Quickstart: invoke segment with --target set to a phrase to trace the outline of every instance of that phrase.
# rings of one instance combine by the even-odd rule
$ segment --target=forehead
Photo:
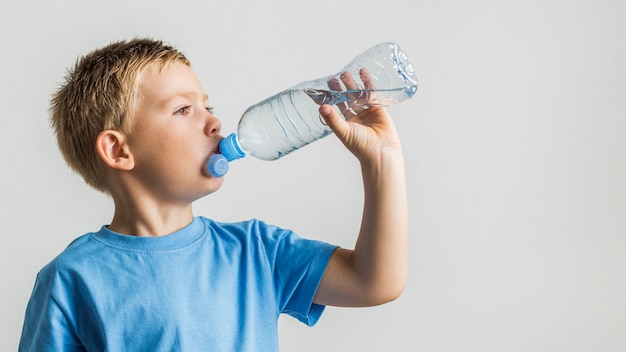
[[[190,67],[184,63],[176,61],[165,65],[161,63],[152,65],[145,70],[138,78],[138,88],[143,102],[161,105],[166,104],[172,99],[179,97],[198,99],[206,99],[207,97],[196,75]]]

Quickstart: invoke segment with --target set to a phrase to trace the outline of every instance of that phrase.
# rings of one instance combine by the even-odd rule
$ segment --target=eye
[[[211,114],[213,114],[214,110],[214,107],[210,106],[207,106],[205,109]]]
[[[186,115],[190,113],[191,107],[192,106],[185,106],[180,108],[173,113],[176,115]]]

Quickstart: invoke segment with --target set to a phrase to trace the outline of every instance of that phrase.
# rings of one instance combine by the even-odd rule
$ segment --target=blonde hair
[[[157,40],[137,38],[129,41],[119,41],[98,49],[78,59],[75,65],[66,75],[64,84],[53,94],[50,107],[51,117],[51,124],[55,132],[59,148],[67,164],[84,179],[87,184],[100,191],[108,192],[102,170],[102,163],[96,151],[96,140],[101,131],[112,129],[123,131],[132,127],[134,111],[139,98],[138,83],[140,75],[153,64],[160,64],[162,69],[171,63],[178,61],[190,66],[188,59],[173,47]]]

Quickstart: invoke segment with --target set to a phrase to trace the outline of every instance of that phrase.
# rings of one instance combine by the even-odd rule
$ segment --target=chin
[[[207,195],[212,193],[220,189],[222,186],[224,182],[224,177],[218,178],[216,178],[212,176],[210,176],[207,183],[206,182],[207,188],[205,189],[207,193]]]

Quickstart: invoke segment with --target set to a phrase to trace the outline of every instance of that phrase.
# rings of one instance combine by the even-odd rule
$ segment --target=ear
[[[122,170],[130,170],[134,168],[134,160],[130,151],[124,135],[118,131],[112,130],[105,130],[99,134],[96,140],[96,147],[98,154],[106,165],[112,168]]]

